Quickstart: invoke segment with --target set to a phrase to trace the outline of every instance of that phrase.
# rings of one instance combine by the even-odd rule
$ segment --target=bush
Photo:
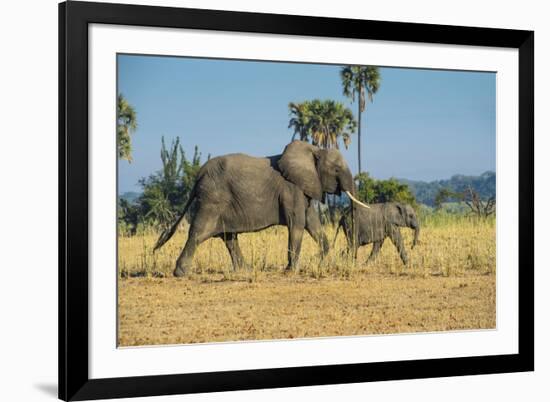
[[[370,177],[368,173],[360,173],[355,178],[357,185],[357,192],[358,198],[362,201],[369,203],[400,202],[411,204],[416,210],[417,206],[415,198],[408,185],[400,182],[393,178],[386,180],[377,180]]]

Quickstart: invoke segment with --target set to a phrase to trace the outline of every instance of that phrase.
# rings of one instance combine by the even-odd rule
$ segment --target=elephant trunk
[[[364,203],[360,201],[355,197],[356,191],[355,185],[353,179],[350,169],[346,167],[339,178],[340,184],[345,193],[349,197],[352,202],[365,208],[371,208]]]
[[[413,229],[415,230],[414,237],[411,249],[415,247],[417,245],[419,236],[420,228],[420,226],[419,225],[415,225],[417,226]]]

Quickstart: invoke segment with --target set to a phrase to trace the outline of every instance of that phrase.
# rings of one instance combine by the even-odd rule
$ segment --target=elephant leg
[[[360,244],[354,244],[353,240],[352,242],[351,240],[351,247],[353,255],[354,260],[357,260],[358,255],[358,251]]]
[[[354,259],[357,259],[358,247],[359,249],[360,244],[354,244],[353,239],[353,232],[351,227],[344,221],[342,225],[342,227],[344,234],[346,238],[347,246],[347,250],[342,251],[341,254],[343,257],[347,252],[347,256],[351,252]]]
[[[221,236],[226,246],[231,257],[233,268],[235,271],[240,269],[246,266],[241,250],[239,246],[237,234],[235,233],[227,233]]]
[[[316,241],[319,246],[321,250],[321,259],[323,259],[327,254],[329,250],[329,243],[325,233],[324,232],[317,213],[311,204],[306,211],[306,224],[305,228],[312,238]]]
[[[408,265],[408,258],[399,229],[397,227],[391,226],[389,236],[391,240],[397,249],[404,265]]]
[[[357,260],[359,247],[362,245],[358,235],[354,243],[353,236],[354,236],[353,231],[354,230],[353,226],[349,227],[346,231],[346,235],[349,251],[350,249],[354,260]]]
[[[362,243],[361,235],[358,217],[357,210],[352,204],[351,207],[351,221],[349,225],[348,232],[349,233],[348,238],[349,247],[352,252],[353,259],[356,264],[358,255],[358,250],[361,245],[368,244],[366,243]]]
[[[354,260],[357,260],[358,254],[358,250],[361,245],[361,244],[356,243],[354,244],[352,237],[353,235],[350,230],[350,233],[346,232],[346,238],[348,246],[348,253],[352,252],[351,253],[352,255]]]
[[[297,269],[299,256],[301,249],[301,245],[303,236],[303,232],[304,228],[300,226],[293,225],[292,227],[289,227],[288,246],[288,264],[286,270],[288,271]]]
[[[216,223],[217,217],[213,216],[208,213],[198,213],[196,217],[193,221],[189,230],[188,238],[184,247],[180,255],[177,260],[174,272],[174,276],[179,277],[184,276],[187,271],[191,266],[194,254],[199,244],[215,235]]]
[[[294,191],[283,195],[282,200],[282,206],[284,215],[284,219],[288,229],[288,262],[286,270],[297,270],[304,229],[306,225],[306,213],[309,206],[308,201],[301,191]]]
[[[374,261],[377,257],[384,242],[384,238],[382,241],[375,242],[374,241],[372,250],[367,260],[367,264],[372,261]]]

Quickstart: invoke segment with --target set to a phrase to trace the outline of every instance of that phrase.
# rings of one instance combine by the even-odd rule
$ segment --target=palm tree
[[[290,115],[289,128],[294,128],[293,141],[298,134],[301,141],[310,141],[314,145],[324,148],[339,148],[339,138],[342,138],[346,150],[351,142],[351,135],[355,130],[357,125],[352,112],[341,103],[331,100],[322,100],[315,99],[315,100],[289,104]]]
[[[370,66],[346,66],[340,71],[340,75],[343,87],[343,94],[354,102],[357,95],[358,101],[358,173],[362,173],[361,164],[361,113],[365,111],[366,105],[366,97],[372,103],[373,97],[380,87],[381,79],[380,73],[378,67]]]
[[[117,98],[117,140],[118,156],[120,159],[124,159],[130,162],[132,161],[132,157],[131,134],[137,129],[137,122],[135,110],[127,101],[122,94],[119,94]]]
[[[341,103],[330,100],[321,101],[313,100],[311,108],[312,114],[311,135],[313,144],[317,145],[323,148],[330,148],[334,147],[339,149],[339,144],[338,139],[342,138],[346,150],[351,142],[351,134],[356,130],[356,124],[352,112]]]
[[[300,140],[304,141],[308,141],[309,136],[310,114],[309,106],[311,102],[307,101],[302,103],[289,103],[289,108],[291,117],[289,123],[288,128],[294,128],[294,132],[291,139],[293,142],[298,134]]]

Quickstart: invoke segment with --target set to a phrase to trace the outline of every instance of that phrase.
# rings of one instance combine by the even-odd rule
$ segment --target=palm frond
[[[294,137],[300,133],[300,139],[308,141],[315,145],[325,148],[335,148],[339,149],[339,139],[343,137],[343,133],[347,134],[345,141],[349,144],[351,141],[351,133],[355,132],[357,125],[352,112],[341,103],[333,100],[324,100],[315,99],[299,103],[290,103],[289,108],[291,117],[289,121],[289,127],[294,129]]]
[[[120,159],[124,159],[131,162],[132,158],[131,154],[132,150],[131,141],[131,134],[137,130],[137,115],[135,110],[127,101],[122,94],[118,94],[117,99],[117,135],[118,155]]]

